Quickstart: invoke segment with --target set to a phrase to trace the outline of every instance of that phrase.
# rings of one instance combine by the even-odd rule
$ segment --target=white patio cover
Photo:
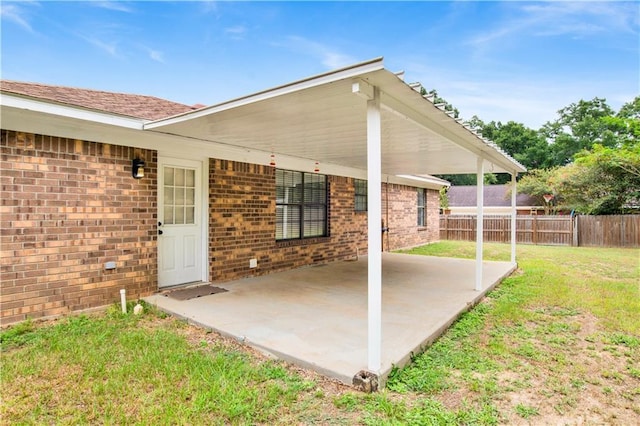
[[[368,371],[379,375],[382,357],[381,314],[382,261],[381,256],[381,198],[380,183],[385,176],[412,176],[434,174],[476,173],[478,177],[478,229],[476,265],[476,290],[481,290],[482,276],[482,191],[484,171],[510,173],[513,177],[526,169],[492,143],[482,138],[419,93],[419,85],[407,85],[398,75],[384,69],[382,57],[370,61],[185,114],[145,124],[146,130],[230,145],[266,153],[280,154],[324,164],[367,170],[368,193]],[[515,239],[512,238],[512,259],[515,263]],[[514,212],[511,219],[515,225]]]

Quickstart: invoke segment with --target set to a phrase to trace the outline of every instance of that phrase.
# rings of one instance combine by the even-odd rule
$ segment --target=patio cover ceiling
[[[393,73],[384,68],[382,58],[370,61],[195,111],[145,124],[145,130],[182,136],[276,154],[281,154],[363,170],[367,170],[367,99],[375,87],[379,87],[381,107],[381,149],[382,173],[389,175],[406,175],[476,173],[478,155],[484,159],[486,172],[518,173],[527,170],[490,142],[482,139],[428,100]]]

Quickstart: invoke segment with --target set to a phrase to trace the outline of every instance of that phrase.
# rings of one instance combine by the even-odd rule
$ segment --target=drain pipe
[[[120,292],[121,301],[122,313],[126,314],[127,313],[126,300],[126,291],[125,289],[121,289]]]

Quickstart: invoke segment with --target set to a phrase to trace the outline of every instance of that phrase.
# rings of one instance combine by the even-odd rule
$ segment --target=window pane
[[[193,188],[195,187],[195,170],[186,170],[186,179],[185,186]]]
[[[324,205],[320,207],[305,207],[304,212],[304,237],[323,236],[325,233],[325,210]]]
[[[305,173],[304,178],[305,179],[304,186],[304,202],[307,203],[314,203],[312,204],[324,203],[326,198],[326,191],[325,187],[326,177],[323,175],[317,175],[313,174]]]
[[[174,203],[174,196],[173,187],[169,187],[165,186],[164,189],[164,204],[167,205],[173,205]]]
[[[174,185],[174,168],[170,167],[165,167],[164,170],[164,184],[167,185]]]
[[[177,206],[181,206],[185,205],[185,189],[183,188],[175,188],[175,205]]]
[[[184,186],[185,184],[185,170],[183,169],[176,168],[175,171],[175,186]]]
[[[276,170],[276,191],[277,203],[292,204],[300,203],[302,198],[302,173],[298,172],[282,170]]]
[[[174,223],[177,224],[184,224],[185,222],[184,211],[184,207],[178,205],[175,209],[175,218]]]
[[[168,225],[170,224],[174,224],[173,210],[173,206],[165,206],[164,209],[164,224]]]
[[[195,190],[193,189],[186,189],[185,200],[185,205],[195,205]]]
[[[276,211],[276,239],[283,239],[300,238],[300,208],[297,206],[277,206]]]
[[[425,205],[425,190],[423,189],[418,189],[417,194],[418,198],[417,199],[417,203],[419,207],[424,207]]]
[[[188,224],[194,224],[195,222],[195,207],[186,207],[186,214],[185,223]]]

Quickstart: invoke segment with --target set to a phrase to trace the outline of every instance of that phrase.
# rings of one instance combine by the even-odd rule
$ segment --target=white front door
[[[159,274],[158,278],[159,288],[203,280],[202,255],[202,180],[202,163],[195,161],[160,158],[158,166],[158,234]]]

